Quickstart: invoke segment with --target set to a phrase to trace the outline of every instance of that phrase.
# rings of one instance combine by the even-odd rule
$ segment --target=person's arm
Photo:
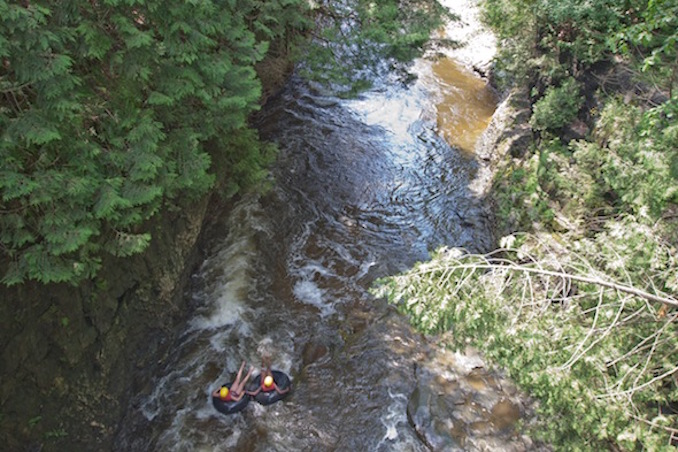
[[[244,395],[245,394],[241,392],[234,396],[234,392],[232,390],[230,393],[232,401],[237,402],[241,400]]]
[[[256,396],[261,390],[261,387],[259,387],[254,391],[245,391],[248,395],[252,396]]]
[[[284,390],[280,389],[276,383],[274,383],[274,387],[276,391],[277,392],[282,395],[290,391],[290,387],[285,388]]]
[[[245,391],[247,394],[251,396],[255,396],[260,393],[262,389],[263,388],[259,385],[255,391]]]

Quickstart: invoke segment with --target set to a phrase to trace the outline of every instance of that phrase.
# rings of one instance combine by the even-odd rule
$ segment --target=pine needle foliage
[[[483,18],[495,31],[502,42],[498,64],[503,76],[509,79],[523,81],[538,76],[555,85],[561,78],[579,73],[600,61],[612,57],[610,39],[634,20],[626,13],[633,1],[602,0],[484,0],[483,5]]]
[[[666,259],[651,278],[642,278],[636,285],[626,276],[634,271],[631,262],[621,262],[619,257],[624,251],[603,241],[578,241],[570,247],[569,236],[555,242],[552,236],[515,234],[504,238],[502,247],[487,255],[468,254],[458,249],[441,249],[427,262],[419,264],[409,272],[382,281],[373,292],[379,296],[386,296],[423,331],[432,334],[449,330],[453,331],[453,346],[462,349],[470,344],[484,351],[488,359],[507,370],[512,378],[538,400],[539,423],[529,433],[551,444],[558,450],[606,450],[611,443],[620,450],[660,450],[669,448],[676,430],[677,414],[670,408],[678,396],[675,381],[678,370],[677,314],[678,298],[655,287],[660,278],[669,287],[678,267],[672,247],[655,251]],[[620,277],[614,280],[600,263],[613,259]]]
[[[144,251],[151,238],[143,223],[175,199],[202,196],[215,182],[210,170],[214,161],[230,162],[228,167],[221,166],[239,191],[261,177],[271,151],[263,153],[255,133],[248,131],[247,119],[257,108],[262,89],[253,66],[265,56],[272,40],[288,41],[288,34],[307,25],[307,3],[301,0],[259,1],[158,1],[112,0],[100,1],[68,0],[61,2],[0,2],[0,246],[7,265],[1,281],[8,285],[28,280],[76,283],[97,273],[103,252],[124,257]],[[231,149],[223,137],[237,137],[239,148]]]
[[[248,127],[247,120],[259,106],[262,90],[255,68],[265,57],[305,59],[306,74],[329,84],[348,86],[352,93],[369,85],[364,75],[387,62],[402,65],[422,51],[434,27],[441,23],[442,7],[433,0],[310,2],[303,0],[207,0],[203,1],[115,0],[96,1],[68,0],[59,3],[43,1],[21,2],[0,1],[0,247],[3,259],[1,282],[10,285],[29,280],[74,283],[97,274],[103,255],[128,256],[144,251],[152,238],[144,222],[180,199],[194,199],[214,187],[216,171],[228,197],[262,183],[275,152]]]

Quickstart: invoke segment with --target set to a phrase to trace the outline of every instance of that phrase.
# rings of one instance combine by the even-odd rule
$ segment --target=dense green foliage
[[[653,81],[666,87],[669,93],[669,97],[673,97],[675,87],[678,82],[678,2],[674,0],[655,0],[651,1],[633,3],[625,13],[631,18],[631,24],[620,31],[616,37],[617,41],[613,40],[614,48],[632,57],[639,62],[642,72],[650,76]]]
[[[497,77],[504,87],[518,86],[529,95],[533,142],[502,163],[495,178],[493,196],[502,235],[501,248],[488,256],[468,255],[456,250],[442,251],[408,273],[384,281],[378,293],[388,296],[422,330],[433,333],[452,329],[456,348],[472,342],[538,400],[539,422],[532,433],[560,450],[661,450],[675,447],[678,434],[678,332],[676,328],[678,300],[678,99],[676,95],[676,42],[678,1],[485,0],[484,16],[503,42],[497,60]]]
[[[240,168],[236,184],[259,172],[269,157],[252,133],[243,134],[249,114],[257,108],[261,89],[253,66],[264,57],[271,39],[284,39],[285,28],[302,20],[303,2],[213,2],[115,1],[93,2],[75,0],[63,2],[0,3],[0,92],[4,98],[0,108],[0,149],[1,173],[0,242],[10,264],[1,281],[9,285],[29,278],[43,282],[74,281],[93,275],[99,266],[101,251],[123,257],[145,249],[151,237],[142,224],[174,198],[203,195],[215,180],[208,171],[212,160],[232,159],[241,149],[229,147],[224,137],[242,136],[238,144],[245,146],[248,168]],[[279,10],[294,10],[296,15],[280,17]]]
[[[483,351],[488,359],[505,369],[519,385],[538,401],[537,410],[542,419],[529,433],[561,450],[606,450],[611,443],[621,450],[661,450],[668,447],[671,431],[665,428],[675,428],[675,416],[667,406],[678,394],[672,380],[678,360],[676,314],[666,315],[646,298],[625,292],[632,287],[616,281],[614,287],[603,285],[614,282],[597,262],[603,256],[620,272],[634,272],[634,263],[614,260],[621,250],[608,244],[583,240],[564,244],[547,235],[518,235],[506,237],[506,248],[487,256],[468,255],[457,249],[441,250],[428,262],[420,264],[406,274],[390,278],[374,292],[386,296],[423,331],[431,334],[453,330],[451,346],[461,349],[471,345]],[[664,246],[661,250],[676,269],[675,258],[670,257],[671,249]],[[651,287],[651,282],[645,281],[640,287]]]
[[[484,17],[503,41],[498,60],[499,69],[507,72],[511,79],[523,80],[526,78],[545,77],[548,84],[557,83],[559,79],[568,75],[574,75],[609,55],[609,42],[634,19],[627,14],[632,1],[602,0],[485,0],[484,5]]]
[[[507,70],[508,79],[525,80],[547,89],[533,91],[532,127],[539,132],[524,159],[506,162],[496,180],[495,195],[504,231],[539,231],[542,242],[563,244],[557,255],[561,264],[573,259],[585,265],[584,272],[638,287],[652,293],[675,294],[678,290],[678,225],[675,214],[678,209],[678,99],[675,94],[676,50],[676,1],[633,1],[602,7],[580,22],[572,33],[561,35],[562,23],[549,14],[538,20],[530,31],[543,39],[517,58],[534,70],[528,78],[525,72]],[[502,360],[527,387],[539,395],[543,413],[551,416],[560,410],[567,425],[585,416],[596,422],[572,433],[550,425],[544,430],[547,438],[562,447],[589,447],[596,440],[610,441],[627,449],[668,447],[677,424],[674,406],[678,399],[675,363],[678,359],[673,305],[624,298],[620,305],[608,291],[595,302],[598,287],[579,286],[565,318],[559,318],[557,327],[532,322],[530,337],[524,337],[503,349],[506,356],[524,361],[528,355],[539,362],[535,368],[521,370]],[[592,394],[587,401],[556,385],[538,382],[539,367],[559,366],[557,354],[588,331],[605,337],[586,345],[585,362],[566,367],[565,382],[575,388],[588,387]],[[560,132],[577,118],[590,121],[589,132],[584,139]],[[589,82],[585,109],[581,88],[568,93],[561,86],[578,77]],[[545,254],[527,241],[525,252],[533,257]],[[597,66],[599,83],[597,92],[589,87]],[[547,336],[558,330],[568,342],[550,340]],[[579,2],[560,2],[561,8],[566,8]],[[501,3],[488,1],[489,11]],[[524,38],[514,34],[514,44]],[[498,354],[502,346],[487,351]],[[512,319],[513,325],[522,325],[521,320]],[[586,30],[596,30],[595,39]],[[586,2],[581,4],[591,8],[595,3]],[[568,58],[561,54],[567,46]],[[551,331],[541,336],[544,327]],[[633,77],[618,76],[631,73]]]
[[[568,77],[558,87],[550,87],[546,90],[545,95],[533,106],[532,125],[533,128],[539,130],[557,130],[569,124],[576,118],[584,98],[580,94],[580,86],[574,78]]]
[[[439,19],[434,0],[373,2],[358,1],[317,3],[313,11],[305,0],[225,0],[178,2],[123,0],[90,1],[72,0],[63,2],[0,2],[0,163],[0,243],[3,259],[1,281],[9,285],[30,279],[42,282],[76,282],[95,275],[105,253],[123,257],[143,251],[152,239],[145,221],[171,205],[202,196],[214,185],[216,171],[224,193],[229,196],[260,183],[275,152],[271,146],[261,143],[246,121],[259,106],[262,86],[255,69],[265,58],[289,60],[293,54],[305,59],[319,79],[356,82],[344,76],[391,59],[402,62],[416,55]],[[328,49],[350,49],[357,51],[354,58],[336,60]],[[312,28],[327,39],[308,39]],[[271,63],[261,70],[272,71]]]

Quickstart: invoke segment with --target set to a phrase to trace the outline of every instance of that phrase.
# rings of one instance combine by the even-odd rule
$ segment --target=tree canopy
[[[96,273],[100,251],[123,257],[143,250],[151,238],[142,223],[159,211],[168,199],[203,194],[215,181],[208,171],[215,153],[208,152],[208,142],[213,144],[217,153],[230,151],[218,142],[244,128],[249,114],[256,109],[261,90],[253,65],[264,57],[270,40],[281,35],[279,19],[270,15],[271,2],[109,1],[94,2],[74,0],[62,2],[0,2],[0,92],[4,98],[0,110],[0,155],[1,167],[0,244],[10,264],[2,280],[6,285],[32,278],[42,282],[76,281]],[[299,1],[273,4],[303,12]],[[249,152],[258,153],[256,145]]]
[[[144,250],[152,238],[144,222],[179,199],[203,196],[215,183],[214,167],[225,173],[226,194],[231,195],[259,183],[274,154],[271,147],[260,142],[255,131],[247,126],[248,117],[259,107],[262,87],[254,67],[273,52],[295,54],[318,74],[323,71],[336,78],[338,62],[321,49],[336,48],[334,42],[340,34],[370,55],[353,61],[353,71],[389,59],[403,61],[420,51],[439,12],[433,0],[408,0],[373,3],[360,0],[309,3],[305,0],[216,0],[187,1],[131,0],[2,2],[0,6],[0,235],[2,284],[14,284],[29,280],[74,283],[93,276],[99,269],[103,253],[126,257]],[[344,15],[350,16],[352,33],[338,33],[346,23]],[[307,45],[294,45],[302,38]]]

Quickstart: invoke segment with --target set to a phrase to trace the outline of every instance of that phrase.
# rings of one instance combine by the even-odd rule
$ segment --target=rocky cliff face
[[[490,192],[494,175],[498,166],[510,158],[522,156],[533,141],[533,133],[529,124],[530,110],[528,95],[525,90],[515,89],[502,94],[503,99],[498,106],[487,128],[483,133],[476,144],[474,152],[479,162],[479,169],[471,184],[471,189],[478,198],[488,201],[491,197]]]
[[[0,441],[8,450],[105,450],[130,393],[135,387],[134,368],[162,358],[163,346],[175,322],[182,317],[186,308],[182,293],[195,260],[196,244],[201,232],[207,204],[206,199],[159,216],[147,225],[153,236],[149,249],[141,255],[125,260],[112,258],[106,262],[99,278],[81,286],[28,284],[0,289]]]

